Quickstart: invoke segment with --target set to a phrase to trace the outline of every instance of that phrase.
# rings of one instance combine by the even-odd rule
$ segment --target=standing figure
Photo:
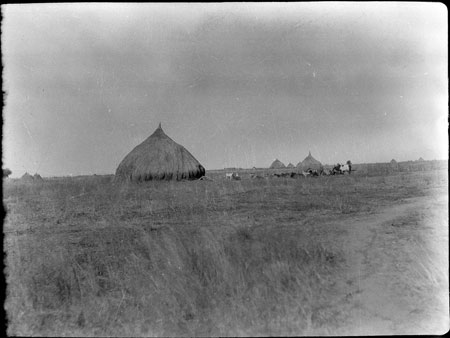
[[[349,160],[345,163],[348,165],[349,169],[349,174],[351,174],[352,168],[352,164],[350,160]]]

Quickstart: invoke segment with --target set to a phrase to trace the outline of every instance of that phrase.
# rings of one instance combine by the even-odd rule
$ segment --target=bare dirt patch
[[[448,331],[449,324],[448,303],[448,196],[442,195],[436,197],[430,196],[407,199],[401,204],[387,207],[368,217],[348,219],[341,225],[347,229],[349,235],[343,238],[347,261],[346,281],[341,280],[342,290],[346,290],[346,294],[342,301],[342,308],[348,309],[347,323],[337,330],[336,333],[353,335],[442,334]]]

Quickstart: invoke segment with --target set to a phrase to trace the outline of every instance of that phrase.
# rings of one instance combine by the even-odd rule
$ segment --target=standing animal
[[[332,168],[331,173],[332,175],[339,174],[341,174],[341,168],[340,170],[341,166],[340,163],[338,163]]]
[[[241,179],[238,173],[237,172],[234,172],[230,173],[226,173],[226,179],[233,180],[241,180]]]
[[[348,173],[349,175],[351,171],[351,167],[347,164],[343,165],[341,165],[340,170],[343,174]]]
[[[308,171],[304,172],[306,171],[304,171],[303,170],[301,174],[305,177],[307,177],[311,175],[312,174]]]
[[[337,165],[333,167],[332,172],[333,176],[335,174],[346,174],[344,173],[350,174],[351,170],[351,166],[347,164],[342,165],[338,163]]]

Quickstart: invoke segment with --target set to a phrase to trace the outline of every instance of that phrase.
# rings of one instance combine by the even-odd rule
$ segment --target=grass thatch
[[[270,169],[279,169],[286,168],[286,167],[282,162],[277,159],[271,164]]]
[[[27,171],[21,178],[21,180],[26,181],[33,181],[34,179],[32,175],[30,175]]]
[[[119,165],[116,171],[116,179],[124,179],[134,181],[163,180],[197,179],[205,175],[205,168],[182,146],[178,144],[165,134],[160,125],[155,132],[143,142],[133,149],[122,161]]]
[[[319,170],[324,167],[323,166],[322,163],[314,158],[311,154],[311,152],[309,152],[309,154],[303,161],[298,163],[296,168],[300,168],[304,170],[311,169],[315,170]]]

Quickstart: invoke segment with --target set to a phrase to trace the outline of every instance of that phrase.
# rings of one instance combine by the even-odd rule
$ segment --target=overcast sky
[[[161,121],[164,130],[172,139],[186,147],[208,170],[229,167],[268,167],[276,157],[283,162],[296,164],[307,156],[309,149],[317,160],[329,164],[350,160],[354,163],[415,160],[421,157],[427,160],[448,158],[447,118],[448,100],[447,7],[438,3],[321,3],[151,4],[43,4],[2,6],[2,36],[3,90],[7,92],[3,115],[3,166],[11,169],[17,178],[26,171],[44,176],[113,173],[124,156],[153,132]]]

